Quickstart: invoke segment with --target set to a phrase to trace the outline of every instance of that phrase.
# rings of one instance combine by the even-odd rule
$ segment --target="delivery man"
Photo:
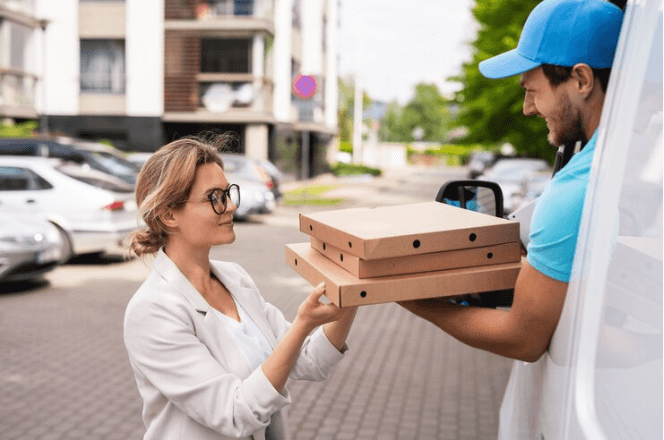
[[[585,195],[609,76],[624,14],[618,6],[602,0],[544,0],[530,14],[524,26],[517,48],[480,63],[479,70],[489,79],[520,75],[525,94],[523,109],[524,115],[535,115],[545,119],[549,130],[548,140],[555,147],[581,142],[582,149],[554,177],[538,200],[532,219],[527,259],[521,270],[515,286],[513,305],[508,311],[476,307],[465,307],[438,300],[420,300],[399,303],[406,309],[427,320],[466,344],[504,356],[529,362],[537,362],[547,349],[560,318],[570,277]]]

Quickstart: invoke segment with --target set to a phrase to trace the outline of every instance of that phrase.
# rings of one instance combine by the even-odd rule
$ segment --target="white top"
[[[239,322],[215,309],[212,309],[230,334],[233,340],[244,356],[252,371],[256,370],[265,360],[271,353],[273,349],[265,336],[260,330],[241,305],[235,301],[241,322]]]

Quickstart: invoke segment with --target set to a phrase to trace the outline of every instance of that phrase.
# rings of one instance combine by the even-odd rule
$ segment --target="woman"
[[[345,343],[356,309],[342,309],[318,301],[324,292],[324,284],[317,286],[299,308],[296,318],[290,325],[279,310],[264,301],[250,276],[236,263],[209,260],[211,246],[234,243],[233,214],[240,202],[238,186],[227,182],[217,149],[205,142],[193,139],[182,139],[164,146],[145,163],[138,177],[136,195],[140,213],[147,227],[131,236],[131,249],[139,256],[156,254],[152,272],[127,305],[124,327],[124,339],[139,390],[144,402],[143,417],[147,430],[144,439],[215,439],[238,438],[271,439],[289,438],[284,408],[291,401],[285,384],[288,379],[324,380],[333,366],[344,356]]]

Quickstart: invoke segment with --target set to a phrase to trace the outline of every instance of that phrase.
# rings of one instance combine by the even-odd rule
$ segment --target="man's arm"
[[[491,309],[478,307],[466,307],[449,304],[441,299],[408,301],[398,303],[413,313],[431,322],[463,343],[507,357],[533,362],[540,358],[547,349],[557,325],[564,303],[568,284],[551,278],[541,273],[524,261],[516,283],[512,307],[508,310]]]

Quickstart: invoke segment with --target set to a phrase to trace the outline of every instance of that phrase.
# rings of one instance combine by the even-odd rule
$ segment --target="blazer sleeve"
[[[226,371],[197,337],[185,303],[162,301],[168,299],[163,297],[158,301],[145,301],[129,304],[125,317],[125,344],[134,370],[183,412],[198,422],[226,436],[233,437],[245,437],[269,425],[271,415],[290,403],[290,397],[279,394],[259,368],[244,380]]]
[[[296,380],[306,380],[321,381],[327,379],[332,368],[344,357],[347,347],[341,352],[334,347],[325,334],[322,327],[318,327],[305,341],[289,377]],[[291,325],[279,309],[264,300],[253,280],[247,272],[238,264],[237,269],[243,274],[243,282],[248,283],[255,292],[263,313],[274,333],[275,339],[279,342]]]

